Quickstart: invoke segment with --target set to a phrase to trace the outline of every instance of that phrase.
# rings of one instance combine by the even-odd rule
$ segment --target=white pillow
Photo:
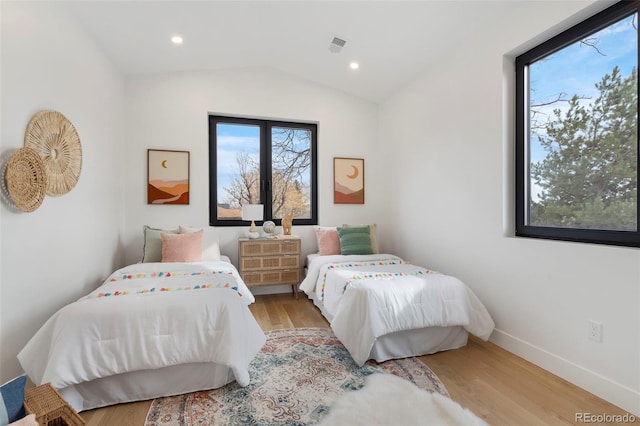
[[[203,228],[179,225],[179,233],[191,233],[203,230],[202,243],[202,261],[216,261],[221,260],[221,254],[219,244],[219,237],[217,231],[211,227]]]
[[[168,233],[179,234],[179,228],[170,229],[153,228],[144,224],[143,228],[144,240],[142,263],[155,262],[161,262],[162,258],[162,246],[161,233]]]

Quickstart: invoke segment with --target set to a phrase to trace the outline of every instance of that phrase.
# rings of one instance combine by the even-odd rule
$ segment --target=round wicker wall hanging
[[[44,163],[47,176],[47,182],[46,195],[57,196],[62,195],[70,191],[76,184],[80,175],[82,163],[82,149],[78,134],[72,123],[63,115],[57,111],[45,110],[37,113],[32,117],[26,129],[24,145],[37,151]]]
[[[44,163],[39,154],[34,150],[30,148],[20,148],[13,153],[7,164],[5,175],[5,181],[8,192],[12,200],[19,209],[26,212],[31,212],[37,209],[42,203],[44,199],[47,183],[47,177]]]

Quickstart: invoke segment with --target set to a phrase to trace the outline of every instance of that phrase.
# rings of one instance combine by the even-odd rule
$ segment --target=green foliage
[[[633,69],[629,77],[623,78],[617,65],[610,74],[606,74],[595,86],[599,93],[592,103],[585,105],[576,94],[569,101],[569,108],[565,111],[556,108],[544,127],[545,132],[536,135],[547,154],[543,161],[531,164],[531,177],[542,189],[537,202],[532,203],[530,214],[531,225],[594,229],[635,230],[637,222],[637,68]]]

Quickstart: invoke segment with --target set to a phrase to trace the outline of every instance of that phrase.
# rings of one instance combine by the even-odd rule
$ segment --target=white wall
[[[380,107],[380,139],[397,141],[384,155],[402,165],[403,173],[392,175],[391,205],[401,227],[394,235],[392,250],[416,262],[459,277],[472,287],[494,317],[497,328],[491,340],[502,346],[635,414],[640,414],[640,250],[634,249],[518,238],[513,237],[513,131],[511,110],[514,96],[512,87],[513,57],[531,47],[530,41],[557,24],[567,27],[566,20],[590,2],[502,2],[502,22],[493,28],[487,28],[447,58],[440,61]],[[589,319],[603,323],[603,343],[587,340],[587,326]]]
[[[1,2],[1,126],[0,153],[5,160],[13,150],[22,147],[26,125],[33,114],[44,109],[54,109],[65,115],[75,126],[80,136],[83,152],[82,173],[73,191],[59,197],[46,197],[39,209],[32,213],[18,213],[3,202],[0,208],[1,234],[0,257],[0,383],[23,372],[15,356],[41,325],[59,308],[92,290],[123,260],[120,254],[120,230],[124,228],[123,204],[124,136],[124,80],[75,23],[51,4],[35,2]]]
[[[319,122],[319,213],[321,225],[378,221],[383,250],[396,252],[417,263],[459,276],[476,291],[498,323],[493,341],[638,415],[640,397],[640,250],[515,238],[513,234],[511,87],[512,60],[533,39],[591,3],[582,1],[524,2],[501,3],[502,25],[485,29],[378,108],[373,104],[275,72],[253,69],[132,77],[126,83],[77,26],[50,3],[2,2],[0,155],[22,146],[25,126],[32,114],[47,107],[62,112],[76,125],[83,144],[83,170],[78,185],[64,197],[47,197],[38,211],[25,215],[0,206],[0,382],[21,373],[15,355],[40,325],[60,307],[88,292],[116,267],[139,260],[142,248],[141,225],[173,226],[179,223],[202,225],[208,223],[208,163],[207,116],[209,112]],[[191,154],[191,204],[187,206],[150,206],[146,204],[146,152],[147,148],[189,150]],[[334,156],[365,157],[366,204],[362,206],[332,204],[332,160]],[[223,250],[236,260],[238,228],[222,228]],[[603,342],[599,344],[586,339],[588,319],[603,322]],[[304,237],[304,253],[316,250],[311,228],[295,227],[294,232]]]
[[[139,261],[142,251],[142,225],[147,224],[154,226],[175,226],[179,224],[207,225],[209,216],[208,137],[208,113],[312,122],[318,122],[318,166],[319,220],[324,226],[380,220],[380,207],[385,205],[387,193],[380,189],[384,184],[383,173],[377,162],[377,105],[314,84],[308,83],[279,72],[261,69],[235,69],[209,72],[193,72],[135,77],[130,77],[127,82],[127,151],[126,176],[128,188],[126,199],[126,258],[128,262]],[[147,153],[148,148],[190,151],[190,205],[146,205]],[[333,160],[335,156],[365,158],[365,205],[333,205]],[[235,263],[237,259],[237,237],[246,232],[248,227],[220,227],[222,251]],[[308,253],[317,250],[312,227],[294,226],[293,233],[303,237],[303,252]],[[381,224],[381,232],[385,233],[385,226]]]

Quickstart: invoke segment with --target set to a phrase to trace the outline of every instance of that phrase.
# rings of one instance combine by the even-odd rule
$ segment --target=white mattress
[[[305,266],[310,265],[312,261],[320,256],[318,253],[307,254],[307,259],[305,265]]]

